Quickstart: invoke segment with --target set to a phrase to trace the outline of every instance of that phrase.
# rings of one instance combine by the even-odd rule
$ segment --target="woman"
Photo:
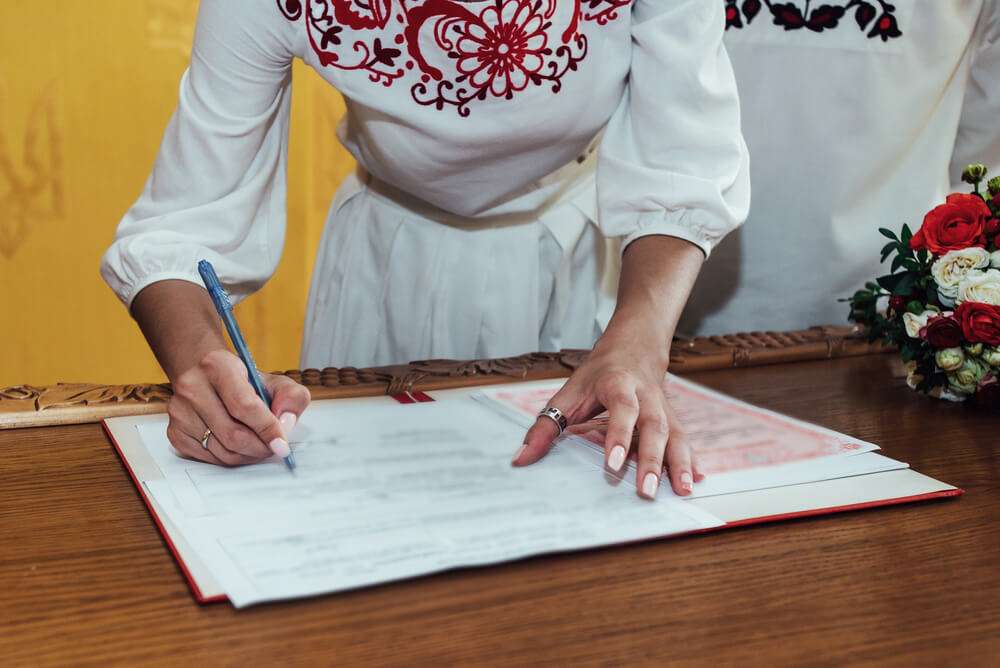
[[[925,214],[953,191],[968,192],[958,179],[967,163],[986,163],[994,176],[1000,165],[1000,2],[993,0],[828,1],[821,4],[801,0],[768,4],[711,0],[727,6],[726,47],[732,58],[742,99],[743,129],[754,159],[752,177],[755,200],[748,226],[733,236],[707,264],[679,328],[686,334],[717,334],[734,330],[788,330],[847,321],[848,308],[837,300],[852,295],[866,281],[889,270],[889,265],[880,265],[878,249],[885,243],[877,228],[918,227]],[[782,308],[774,308],[779,294]]]
[[[308,403],[308,392],[285,378],[270,377],[273,415],[252,393],[240,362],[229,352],[195,267],[198,259],[209,259],[237,299],[249,295],[267,280],[279,260],[285,223],[285,162],[292,57],[299,56],[345,96],[349,110],[339,136],[361,165],[358,176],[345,183],[333,205],[319,252],[310,297],[302,357],[304,366],[380,364],[429,357],[501,356],[535,350],[596,345],[593,353],[550,404],[573,424],[609,409],[608,464],[619,470],[638,430],[639,494],[653,498],[667,459],[673,488],[684,495],[697,474],[661,387],[674,328],[705,255],[745,217],[749,198],[746,149],[740,134],[737,92],[723,45],[723,7],[699,0],[309,0],[203,0],[189,69],[182,80],[180,102],[143,195],[126,215],[102,264],[102,275],[132,311],[174,387],[168,435],[180,453],[203,461],[234,466],[288,451],[284,437]],[[560,431],[556,421],[540,417],[513,460],[516,466],[537,462]],[[606,237],[624,237],[617,307],[601,297],[601,280],[608,262]]]

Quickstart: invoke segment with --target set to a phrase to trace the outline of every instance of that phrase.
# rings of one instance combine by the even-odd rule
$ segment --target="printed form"
[[[561,552],[690,532],[722,525],[716,517],[670,495],[653,502],[638,498],[632,486],[599,470],[591,450],[565,439],[538,465],[514,470],[509,461],[523,439],[524,430],[473,399],[461,399],[410,405],[352,405],[318,401],[306,412],[291,439],[298,465],[293,476],[277,460],[250,467],[227,469],[177,458],[165,436],[166,420],[139,425],[140,435],[163,474],[163,479],[145,481],[145,487],[189,542],[237,607],[272,600],[334,592],[448,569],[496,563],[544,553]]]

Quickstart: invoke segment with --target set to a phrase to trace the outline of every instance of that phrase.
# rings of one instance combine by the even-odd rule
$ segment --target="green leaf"
[[[894,241],[899,241],[899,239],[895,233],[885,228],[879,228],[878,231],[884,236]]]
[[[903,273],[893,274],[884,276],[877,278],[877,285],[893,294],[896,294],[895,290],[897,286],[908,274]]]
[[[914,274],[904,273],[898,275],[902,277],[897,283],[892,291],[893,295],[904,296],[908,296],[916,284],[917,278]]]
[[[901,267],[902,267],[906,259],[903,255],[897,255],[894,259],[891,265],[890,271],[895,272]]]
[[[901,243],[908,244],[913,235],[913,234],[908,225],[909,224],[904,224],[902,230],[901,238],[900,239]]]

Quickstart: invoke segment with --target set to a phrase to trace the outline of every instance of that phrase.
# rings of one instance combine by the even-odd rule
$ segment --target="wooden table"
[[[761,664],[1000,665],[1000,419],[975,410],[915,396],[891,373],[891,355],[867,356],[695,373],[687,377],[734,396],[881,444],[888,455],[911,463],[917,470],[966,489],[962,498],[793,521],[449,573],[311,600],[261,606],[238,612],[227,604],[197,605],[99,424],[89,424],[0,431],[0,664],[205,664],[260,665],[285,663],[394,665]]]

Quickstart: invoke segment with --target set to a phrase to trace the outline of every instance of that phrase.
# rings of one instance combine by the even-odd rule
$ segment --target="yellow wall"
[[[164,378],[134,323],[98,275],[98,260],[111,239],[118,220],[139,193],[151,167],[164,127],[176,103],[178,80],[187,64],[197,0],[51,0],[37,3],[0,2],[0,333],[0,387],[22,383],[47,384],[62,381],[133,382]],[[276,275],[263,291],[239,306],[239,317],[261,369],[296,368],[308,285],[315,250],[332,192],[352,166],[349,155],[335,142],[334,126],[343,112],[342,100],[313,71],[295,62],[289,173],[289,231],[284,257]]]

